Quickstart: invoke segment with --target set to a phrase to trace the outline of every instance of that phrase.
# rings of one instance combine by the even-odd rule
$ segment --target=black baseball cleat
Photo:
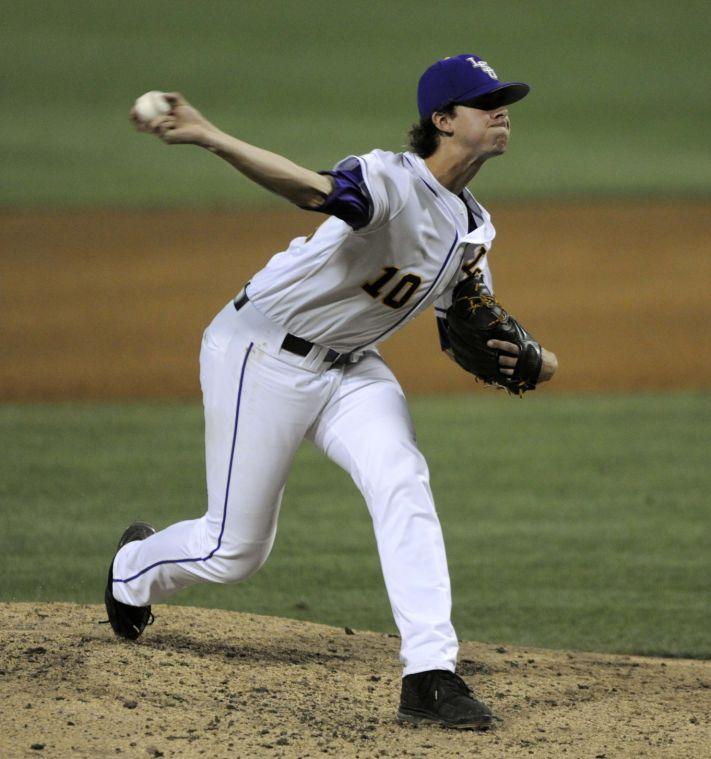
[[[152,624],[153,618],[151,611],[151,606],[139,607],[131,606],[118,601],[114,597],[112,592],[113,580],[113,564],[116,553],[109,566],[108,580],[105,592],[105,605],[111,627],[117,636],[132,640],[137,639],[148,625]],[[133,522],[123,533],[118,543],[116,552],[129,542],[144,539],[157,532],[152,526],[143,522]]]
[[[446,728],[486,730],[492,726],[492,714],[488,707],[474,697],[471,690],[459,676],[446,670],[432,670],[405,676],[402,680],[401,700],[397,716],[398,723],[415,725],[424,724],[438,724]]]

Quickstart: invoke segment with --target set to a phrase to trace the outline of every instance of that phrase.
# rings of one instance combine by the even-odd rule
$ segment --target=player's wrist
[[[200,131],[196,140],[196,144],[212,152],[217,153],[224,152],[226,143],[229,136],[208,122]]]

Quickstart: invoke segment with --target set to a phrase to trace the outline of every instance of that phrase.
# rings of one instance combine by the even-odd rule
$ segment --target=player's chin
[[[508,146],[508,133],[503,133],[495,136],[493,147],[495,154],[503,154],[506,150]]]
[[[486,158],[496,157],[502,155],[506,152],[507,146],[507,142],[496,141],[486,153]]]

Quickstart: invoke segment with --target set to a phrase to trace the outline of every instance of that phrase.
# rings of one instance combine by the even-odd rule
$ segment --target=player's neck
[[[424,160],[427,167],[440,184],[454,194],[459,195],[476,175],[488,156],[472,158],[472,156],[462,155],[449,150],[438,149],[434,154]]]

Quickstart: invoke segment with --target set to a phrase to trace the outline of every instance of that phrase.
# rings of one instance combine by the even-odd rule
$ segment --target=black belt
[[[281,349],[303,357],[307,356],[311,351],[315,344],[307,340],[298,337],[290,333],[287,333],[281,345]],[[329,348],[323,360],[333,366],[340,366],[351,362],[352,357],[352,353],[341,353]],[[233,302],[236,310],[239,311],[249,300],[245,290],[242,295],[235,298]]]

